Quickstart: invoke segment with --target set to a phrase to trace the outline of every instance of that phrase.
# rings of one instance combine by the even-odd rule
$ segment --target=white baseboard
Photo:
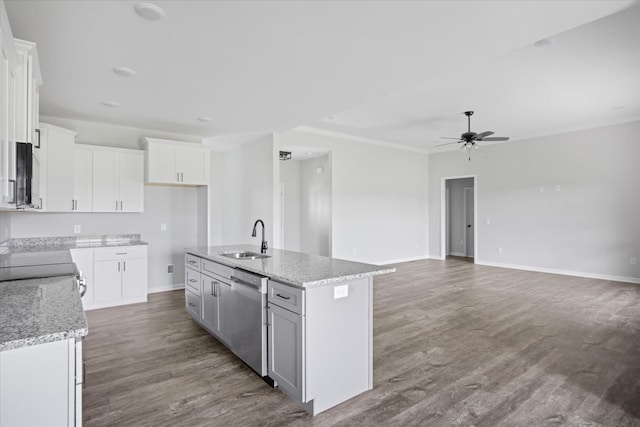
[[[640,284],[640,278],[623,276],[610,275],[584,272],[580,272],[568,270],[537,267],[512,264],[490,262],[488,261],[483,261],[476,259],[475,264],[479,265],[495,267],[521,270],[556,274],[572,276],[605,280]]]
[[[467,255],[465,253],[451,252],[447,255],[462,257],[466,257]]]
[[[439,256],[429,256],[429,259],[444,261],[447,258],[437,255]]]
[[[148,290],[148,293],[155,293],[169,291],[175,290],[184,289],[185,286],[184,283],[178,283],[180,284],[176,284],[165,286],[153,288]]]
[[[375,264],[379,265],[384,265],[400,263],[414,261],[429,259],[429,255],[423,255],[421,256],[413,257],[397,259],[383,261]]]

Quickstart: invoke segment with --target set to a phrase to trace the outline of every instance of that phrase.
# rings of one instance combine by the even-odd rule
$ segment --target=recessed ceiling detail
[[[135,4],[135,9],[136,13],[143,18],[154,21],[162,19],[166,14],[164,10],[159,6],[155,4],[147,2],[140,2]]]
[[[113,67],[113,72],[117,75],[124,77],[131,77],[135,75],[136,71],[130,68],[126,67],[115,67],[114,69]]]

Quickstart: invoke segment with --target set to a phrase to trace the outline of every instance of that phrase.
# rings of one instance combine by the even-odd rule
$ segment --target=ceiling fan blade
[[[482,140],[482,139],[495,133],[495,132],[490,131],[487,131],[477,134],[475,139],[478,140]]]
[[[454,144],[461,142],[462,141],[451,141],[453,142],[449,142],[441,144],[436,145],[433,147],[438,147],[447,145]]]
[[[509,140],[509,137],[490,137],[486,138],[484,138],[480,141],[505,141]]]
[[[439,137],[442,139],[449,139],[462,140],[458,137],[454,138],[455,137]]]

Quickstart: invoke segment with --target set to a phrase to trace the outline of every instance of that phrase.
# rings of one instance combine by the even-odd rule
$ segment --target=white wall
[[[300,251],[300,244],[301,234],[300,224],[301,220],[300,211],[301,207],[300,170],[300,161],[289,160],[280,162],[280,181],[284,188],[284,206],[282,214],[284,240],[283,241],[283,249],[294,251]]]
[[[221,201],[212,200],[210,204],[221,203],[221,215],[219,227],[221,234],[219,239],[215,235],[213,240],[225,245],[230,244],[251,244],[260,245],[261,234],[262,230],[258,228],[258,234],[255,238],[251,236],[252,227],[257,219],[262,219],[265,224],[266,231],[265,236],[271,247],[275,247],[273,238],[280,226],[274,223],[274,182],[278,183],[280,179],[274,180],[274,153],[273,136],[269,135],[244,144],[222,153],[223,158],[221,182],[211,183],[221,187]]]
[[[144,189],[144,213],[62,213],[0,212],[0,231],[8,224],[10,228],[9,238],[48,236],[66,236],[73,235],[73,225],[81,225],[81,235],[112,234],[141,234],[143,240],[148,242],[149,287],[151,291],[175,287],[184,284],[184,248],[206,245],[207,227],[207,193],[206,188],[146,185]],[[83,121],[42,116],[40,121],[57,125],[78,132],[78,141],[100,145],[139,149],[138,141],[143,135],[187,141],[196,141],[198,137]],[[167,273],[167,264],[175,264],[174,274]],[[160,231],[161,222],[167,224],[167,231]]]
[[[464,200],[465,195],[464,188],[469,187],[473,188],[473,178],[459,178],[461,179],[447,180],[446,184],[449,189],[448,224],[448,236],[449,240],[448,245],[449,250],[448,254],[462,256],[466,256],[466,250],[464,242],[466,231],[466,220]]]
[[[329,155],[309,159],[300,162],[300,247],[302,252],[324,256],[331,256],[331,179],[332,173]],[[318,168],[321,168],[322,172],[318,174]]]
[[[0,217],[3,223],[6,217],[11,217],[11,238],[35,237],[73,236],[74,225],[81,225],[81,235],[124,234],[141,234],[141,239],[148,242],[148,275],[150,291],[171,288],[184,283],[184,248],[198,246],[201,233],[196,223],[197,213],[206,200],[198,197],[198,190],[194,187],[173,187],[145,186],[145,213],[49,213],[27,212],[1,212]],[[173,274],[167,272],[167,264],[173,264],[175,269]],[[167,223],[167,231],[160,231],[160,223]]]
[[[331,152],[332,176],[332,257],[374,263],[386,263],[398,260],[417,259],[427,257],[427,155],[423,153],[361,142],[347,137],[335,136],[293,130],[278,135],[279,147],[300,146],[312,148],[316,151]]]
[[[630,257],[640,258],[640,201],[637,185],[640,181],[640,145],[638,141],[640,122],[624,124],[487,146],[473,153],[471,161],[459,151],[429,155],[429,228],[431,256],[440,257],[440,186],[442,177],[477,174],[477,245],[476,262],[541,270],[636,281],[640,280],[640,265],[630,265]],[[497,248],[503,248],[499,255]]]

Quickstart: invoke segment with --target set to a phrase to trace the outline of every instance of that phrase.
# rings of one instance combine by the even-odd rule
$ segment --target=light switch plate
[[[81,233],[81,226],[79,225],[74,225],[74,233],[77,234]]]
[[[339,286],[335,286],[334,289],[334,299],[344,298],[348,296],[348,285],[341,285]]]

